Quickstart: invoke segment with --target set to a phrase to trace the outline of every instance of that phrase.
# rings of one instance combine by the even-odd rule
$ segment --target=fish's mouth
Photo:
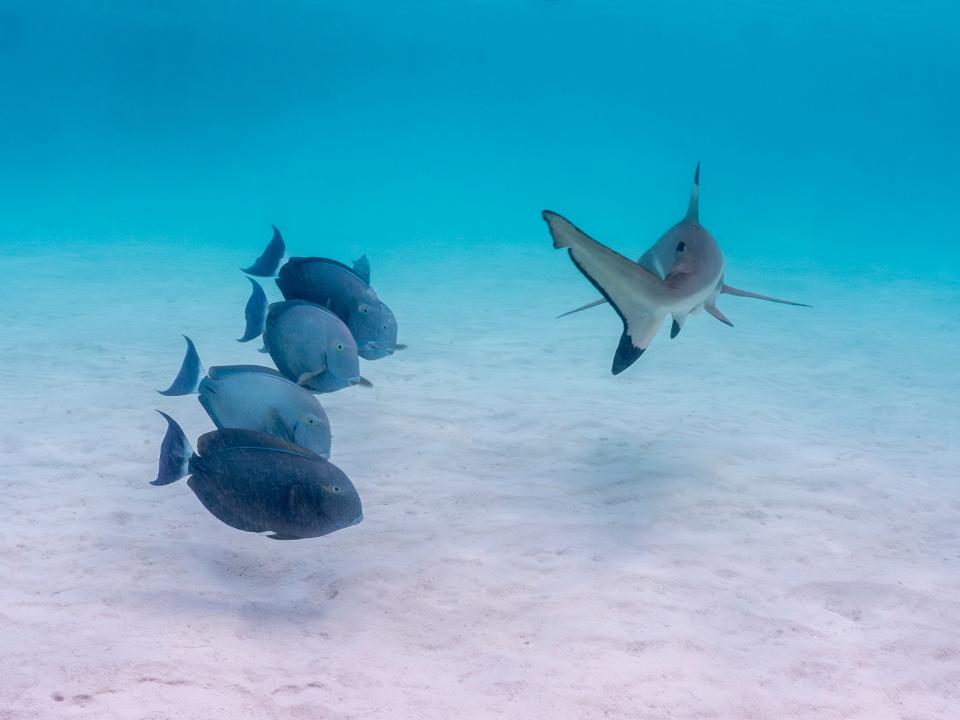
[[[356,386],[358,385],[364,387],[373,387],[373,384],[367,379],[359,376],[348,379],[351,386]]]
[[[362,511],[350,524],[349,526],[353,526],[359,524],[364,518]]]

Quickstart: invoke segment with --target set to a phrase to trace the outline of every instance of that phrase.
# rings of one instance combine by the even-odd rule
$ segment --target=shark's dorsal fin
[[[695,172],[695,175],[685,220],[697,223],[699,222],[698,208],[699,198],[699,188],[700,166],[700,162],[698,161]]]

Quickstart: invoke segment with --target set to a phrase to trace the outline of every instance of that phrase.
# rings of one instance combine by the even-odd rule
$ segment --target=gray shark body
[[[566,248],[574,264],[604,297],[572,311],[566,315],[609,302],[623,321],[623,332],[613,360],[612,373],[617,375],[634,363],[644,352],[667,317],[672,317],[671,337],[677,337],[689,315],[703,309],[727,325],[733,325],[716,307],[716,299],[723,293],[793,305],[799,304],[737,289],[724,284],[724,257],[714,238],[699,222],[698,200],[699,192],[699,167],[698,163],[688,209],[684,218],[665,233],[635,262],[593,239],[560,215],[549,211],[543,212],[556,248]]]

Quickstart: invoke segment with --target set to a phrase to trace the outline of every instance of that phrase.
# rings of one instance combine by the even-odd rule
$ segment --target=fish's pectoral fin
[[[319,371],[310,371],[302,373],[298,376],[297,384],[301,386],[306,386],[312,378],[316,377],[323,374],[326,370],[321,370]]]
[[[713,303],[709,303],[704,306],[708,313],[709,313],[717,319],[727,325],[733,328],[733,324]]]
[[[604,297],[599,299],[591,302],[572,310],[557,316],[555,319],[557,319],[568,316],[575,313],[594,307],[604,304],[608,302]]]
[[[721,288],[721,293],[741,297],[757,299],[782,304],[805,307],[813,307],[807,304],[790,301],[747,291],[732,287],[725,284]]]
[[[267,411],[265,421],[265,426],[268,433],[275,436],[289,441],[294,443],[294,434],[293,429],[289,427],[275,407],[270,406]]]

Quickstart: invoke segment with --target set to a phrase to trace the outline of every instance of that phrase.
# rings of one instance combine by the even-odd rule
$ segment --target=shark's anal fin
[[[733,323],[711,302],[706,304],[704,307],[711,315],[728,326],[733,327]]]
[[[795,306],[808,307],[813,307],[810,305],[776,298],[747,291],[735,288],[725,284],[721,288],[721,293],[740,297],[744,297],[762,300]]]

